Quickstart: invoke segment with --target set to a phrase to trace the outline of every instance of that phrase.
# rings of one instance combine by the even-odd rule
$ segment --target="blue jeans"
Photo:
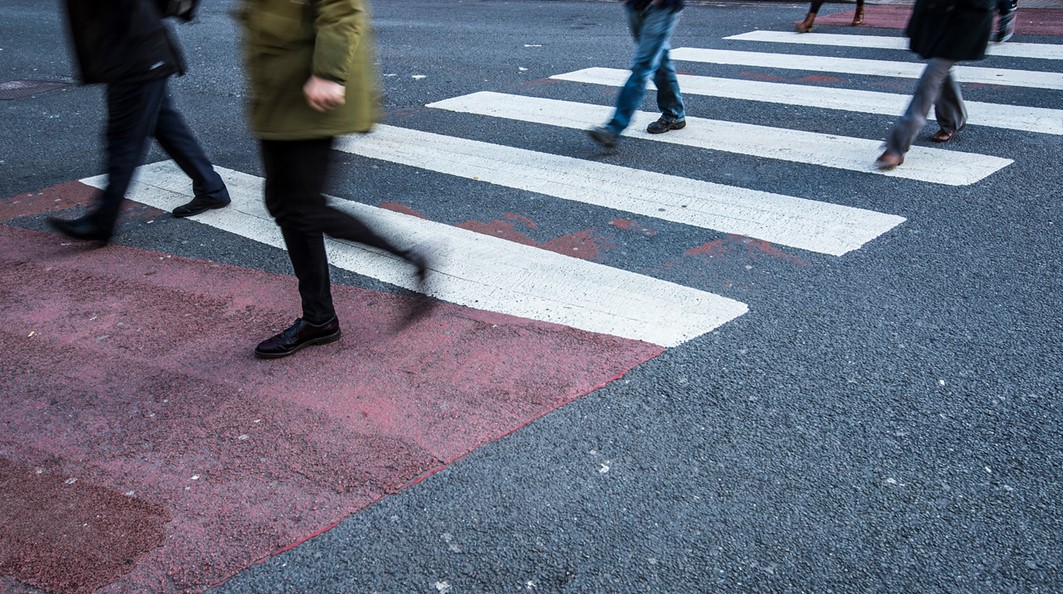
[[[631,64],[631,74],[618,96],[614,115],[606,126],[609,131],[617,135],[627,128],[636,109],[641,106],[649,76],[652,72],[657,91],[657,104],[665,119],[675,121],[685,119],[685,111],[678,84],[675,68],[669,56],[669,39],[678,21],[680,12],[649,6],[639,11],[626,5],[629,27],[637,45]]]

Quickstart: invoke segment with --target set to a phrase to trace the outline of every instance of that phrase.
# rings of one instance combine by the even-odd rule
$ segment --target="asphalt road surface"
[[[373,4],[385,116],[377,131],[338,143],[330,195],[406,243],[426,246],[434,261],[429,293],[441,305],[411,330],[393,330],[394,317],[420,301],[402,264],[347,243],[329,245],[345,340],[276,362],[252,359],[253,344],[299,315],[289,261],[261,202],[261,166],[243,117],[244,90],[230,0],[207,3],[197,22],[176,27],[191,70],[171,83],[172,96],[234,192],[234,206],[181,221],[166,213],[191,190],[163,152],[152,148],[112,246],[89,250],[49,231],[44,217],[79,215],[101,181],[102,89],[75,86],[63,25],[53,2],[5,0],[0,21],[0,258],[3,361],[0,372],[0,591],[429,592],[1063,592],[1063,344],[1063,17],[1063,7],[1020,8],[1017,35],[957,70],[970,113],[970,124],[946,145],[930,143],[931,120],[900,168],[884,174],[871,166],[923,67],[904,45],[905,5],[869,5],[866,26],[850,28],[852,4],[827,4],[812,35],[791,34],[806,4],[695,2],[683,14],[672,42],[689,118],[686,129],[652,137],[642,131],[656,114],[653,92],[615,152],[597,148],[582,131],[607,119],[633,48],[616,2],[390,0]]]

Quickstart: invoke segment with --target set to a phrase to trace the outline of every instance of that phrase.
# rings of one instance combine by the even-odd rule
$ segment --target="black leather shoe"
[[[224,200],[220,200],[213,198],[209,198],[205,196],[196,196],[189,202],[183,205],[176,207],[172,212],[174,217],[181,218],[196,215],[211,209],[219,209],[229,205],[232,201],[228,196]]]
[[[71,220],[65,220],[52,217],[47,217],[47,222],[52,228],[70,238],[88,241],[94,241],[104,245],[108,243],[111,237],[113,229],[107,228],[103,228],[88,216],[84,216],[79,218]]]
[[[297,319],[292,326],[280,333],[260,343],[255,350],[256,357],[271,359],[288,356],[305,347],[318,344],[326,344],[338,340],[341,336],[341,331],[337,316],[330,321],[319,325],[310,324],[301,318]]]
[[[648,125],[647,132],[651,134],[658,134],[670,131],[683,129],[686,125],[685,120],[668,120],[663,117]]]

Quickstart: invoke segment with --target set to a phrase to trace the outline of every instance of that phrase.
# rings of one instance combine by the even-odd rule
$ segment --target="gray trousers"
[[[930,108],[934,107],[937,121],[941,129],[947,132],[955,132],[963,128],[967,120],[967,114],[959,85],[951,75],[951,70],[956,61],[942,58],[931,58],[918,81],[912,98],[906,111],[900,120],[896,122],[887,138],[886,147],[889,152],[903,155],[909,150],[912,142],[925,125]]]

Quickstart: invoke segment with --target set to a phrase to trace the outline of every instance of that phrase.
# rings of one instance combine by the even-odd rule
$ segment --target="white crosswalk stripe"
[[[701,95],[808,107],[897,116],[904,112],[911,96],[853,89],[830,88],[828,93],[818,86],[687,75],[678,75],[679,85],[684,95]],[[977,125],[1058,135],[1063,135],[1063,110],[966,101],[970,122]],[[552,79],[611,86],[622,86],[630,74],[627,70],[600,68],[590,68],[553,76]]]
[[[381,124],[372,134],[339,138],[335,149],[360,157],[717,232],[753,238],[777,245],[838,257],[857,250],[906,221],[903,217],[819,200],[721,184],[511,146]],[[748,312],[748,305],[713,293],[468,230],[354,202],[334,199],[335,203],[406,246],[420,245],[430,251],[433,271],[427,293],[447,302],[673,347],[700,336]],[[678,134],[650,135],[644,129],[658,114],[638,111],[624,137],[668,143],[680,151],[717,151],[793,164],[888,177],[916,184],[970,185],[978,182],[1014,162],[1001,157],[922,146],[913,146],[903,167],[883,172],[872,165],[883,141],[687,116],[688,126]],[[819,110],[838,110],[899,117],[911,96],[854,89],[681,74],[679,83],[684,93]],[[614,107],[485,91],[436,101],[428,108],[534,124],[581,130],[608,120]],[[679,47],[671,53],[675,59],[721,64],[908,78],[918,77],[924,66],[914,63]],[[229,208],[203,213],[194,220],[283,250],[285,242],[262,202],[262,179],[219,167],[234,202]],[[968,101],[969,124],[1063,136],[1063,110]],[[328,239],[329,260],[336,267],[415,291],[410,268],[394,256],[358,244]],[[188,200],[188,179],[169,161],[143,166],[129,198],[167,211]],[[883,36],[804,34],[758,31],[726,38],[741,42],[813,44],[830,47],[860,47],[888,52],[904,49],[904,39]],[[958,80],[1043,89],[1063,89],[1060,73],[969,67],[957,68]],[[621,86],[629,71],[593,67],[550,77],[571,83]],[[1062,46],[1014,43],[994,47],[995,55],[1060,60]],[[104,183],[104,176],[82,180],[98,187]]]
[[[858,48],[898,50],[909,50],[909,42],[908,37],[844,34],[810,33],[759,30],[751,32],[725,37],[725,40],[747,41]],[[991,43],[987,49],[987,55],[994,56],[1055,60],[1063,60],[1063,45],[1028,43],[1010,41],[1006,43]]]
[[[894,62],[890,61],[803,55],[692,48],[675,48],[670,54],[673,60],[732,65],[877,76],[918,79],[925,67],[922,63]],[[1056,90],[1063,90],[1063,73],[1017,70],[960,65],[954,68],[954,76],[960,83],[976,83]]]
[[[687,128],[676,134],[652,135],[644,132],[646,126],[657,118],[657,114],[637,112],[626,135],[655,141],[859,172],[950,185],[968,185],[980,180],[1013,162],[1009,159],[957,151],[920,147],[912,147],[910,162],[903,167],[887,171],[876,169],[872,161],[874,155],[881,150],[881,141],[715,120],[687,117]],[[589,122],[605,122],[612,113],[612,107],[489,92],[479,92],[429,104],[428,107],[568,128],[586,129]]]
[[[395,212],[348,201],[334,200],[336,204],[405,246],[420,245],[429,252],[433,268],[428,294],[448,302],[671,347],[703,334],[747,312],[747,306],[738,301],[677,284]],[[229,207],[197,215],[196,221],[258,242],[284,249],[283,237],[262,203],[262,178],[218,167],[233,200]],[[334,266],[412,290],[411,270],[395,257],[358,244],[327,239],[329,260]],[[188,179],[172,161],[143,166],[128,194],[132,200],[167,211],[188,200]],[[81,180],[95,188],[106,184],[105,175]]]
[[[711,183],[674,176],[389,126],[380,126],[372,134],[346,137],[338,143],[338,150],[359,155],[570,200],[620,210],[639,215],[761,239],[782,245],[839,256],[854,250],[904,221],[902,217],[810,200]]]

